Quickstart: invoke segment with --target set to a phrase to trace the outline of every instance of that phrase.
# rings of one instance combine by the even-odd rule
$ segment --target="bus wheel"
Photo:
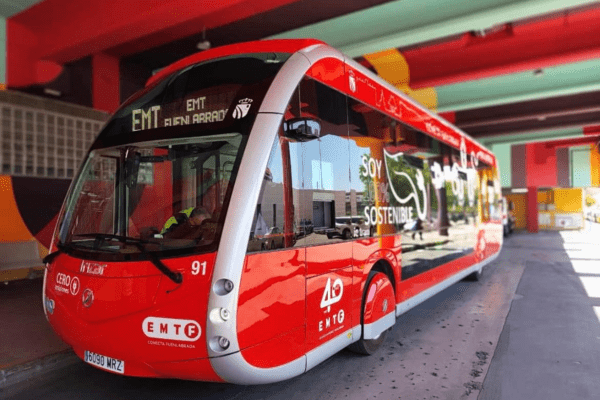
[[[464,278],[467,281],[477,282],[481,280],[482,280],[483,274],[483,267],[480,268],[480,269],[470,274]]]
[[[376,352],[384,342],[388,332],[395,322],[395,300],[393,287],[388,277],[384,273],[376,271],[371,271],[367,279],[362,301],[361,324],[362,331],[360,340],[351,344],[348,349],[358,354],[370,355]]]

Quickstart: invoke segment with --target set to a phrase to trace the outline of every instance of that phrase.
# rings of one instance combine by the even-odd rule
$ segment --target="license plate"
[[[84,353],[84,361],[90,364],[103,369],[114,372],[122,374],[124,373],[124,361],[102,355],[86,350]]]

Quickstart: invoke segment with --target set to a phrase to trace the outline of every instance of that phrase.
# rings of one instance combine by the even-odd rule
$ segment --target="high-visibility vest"
[[[176,214],[176,215],[181,214],[185,215],[185,220],[181,220],[181,216],[179,221],[175,215],[169,218],[165,223],[163,228],[159,234],[163,234],[176,225],[183,222],[189,218],[191,214],[195,207],[190,207],[190,208],[183,210]]]

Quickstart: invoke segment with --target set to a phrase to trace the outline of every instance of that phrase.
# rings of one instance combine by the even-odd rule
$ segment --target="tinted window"
[[[168,144],[153,142],[95,150],[91,152],[74,185],[60,220],[59,246],[66,251],[82,257],[111,260],[127,260],[148,258],[148,253],[156,253],[162,256],[168,256],[207,252],[216,250],[237,171],[245,145],[246,136],[236,133],[230,133],[183,140],[174,140]]]
[[[287,152],[287,143],[280,131],[272,147],[266,171],[265,171],[257,205],[253,220],[247,251],[251,252],[273,250],[294,246],[295,240],[293,226],[293,219],[291,215],[292,206],[289,201],[292,199],[288,176],[284,176],[285,167],[288,157],[283,157],[284,152]],[[289,191],[287,197],[285,191]]]
[[[313,245],[351,239],[354,235],[354,228],[350,225],[340,224],[336,218],[347,216],[346,203],[350,192],[348,131],[346,109],[346,96],[310,78],[305,78],[300,85],[300,108],[299,117],[317,120],[320,125],[320,137],[296,144],[297,158],[303,162],[299,167],[301,207],[297,216],[298,225],[302,225],[302,221],[310,221],[312,234],[306,236],[306,244]]]
[[[352,188],[357,192],[349,207],[362,217],[372,235],[402,234],[403,267],[402,276],[406,279],[472,252],[475,246],[477,225],[479,221],[478,210],[480,172],[487,166],[421,132],[353,99],[349,99],[349,113],[351,148],[351,165]]]
[[[261,102],[273,79],[289,55],[269,53],[244,55],[213,60],[191,66],[168,77],[151,87],[144,90],[130,98],[115,114],[100,134],[92,148],[105,147],[128,143],[166,138],[197,136],[202,131],[220,129],[225,129],[247,133]]]

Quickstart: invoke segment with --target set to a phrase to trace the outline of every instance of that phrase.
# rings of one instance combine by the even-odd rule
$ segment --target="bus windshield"
[[[95,252],[95,258],[108,259],[131,259],[135,254],[142,255],[155,252],[166,253],[185,250],[197,252],[211,249],[220,235],[224,210],[232,187],[236,169],[241,156],[245,136],[238,133],[225,133],[177,140],[170,140],[166,143],[151,142],[92,151],[75,185],[72,196],[68,201],[61,225],[59,244],[74,251]]]
[[[58,248],[79,257],[109,260],[129,260],[207,252],[216,250],[236,172],[249,134],[262,101],[274,78],[290,55],[277,53],[257,53],[231,56],[210,60],[189,66],[146,88],[126,101],[105,126],[92,146],[87,159],[71,190],[59,222],[57,242]]]

